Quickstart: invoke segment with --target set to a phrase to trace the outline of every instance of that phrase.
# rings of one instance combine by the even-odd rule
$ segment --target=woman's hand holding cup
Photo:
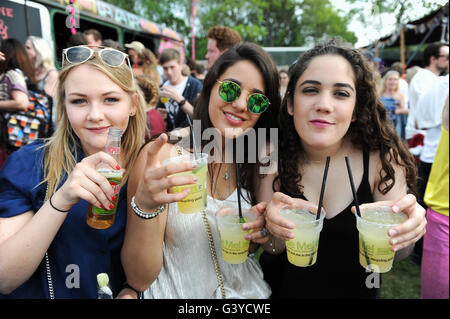
[[[165,165],[161,165],[158,156],[161,150],[166,143],[168,138],[166,134],[162,134],[158,139],[151,144],[147,151],[147,161],[143,176],[140,181],[135,196],[135,201],[139,208],[145,211],[154,211],[160,206],[167,203],[177,202],[185,198],[189,193],[191,189],[187,188],[178,193],[171,193],[171,187],[193,184],[197,181],[193,175],[181,175],[171,176],[174,174],[194,170],[198,165],[191,162],[177,163],[173,163]]]

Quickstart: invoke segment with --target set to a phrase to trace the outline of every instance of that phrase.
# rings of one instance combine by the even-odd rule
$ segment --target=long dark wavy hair
[[[366,152],[379,151],[382,168],[379,174],[380,182],[376,187],[382,194],[386,194],[395,185],[395,173],[392,163],[395,163],[404,169],[409,191],[415,194],[416,176],[416,166],[413,157],[398,136],[390,124],[384,107],[378,95],[370,66],[362,53],[358,50],[341,44],[339,39],[334,39],[317,45],[313,48],[301,55],[295,65],[290,70],[290,78],[286,96],[281,105],[279,124],[280,129],[279,136],[279,176],[274,180],[273,189],[279,181],[282,191],[294,197],[301,197],[303,193],[301,166],[306,161],[300,140],[294,125],[294,118],[287,112],[288,100],[294,106],[294,93],[297,82],[312,60],[316,57],[326,55],[337,55],[346,59],[352,67],[355,76],[356,96],[356,103],[353,115],[356,120],[352,122],[346,136],[349,136],[353,145]]]
[[[8,39],[0,41],[0,52],[4,53],[5,59],[4,61],[0,63],[0,74],[4,74],[10,70],[19,69],[27,76],[31,83],[35,83],[35,79],[34,74],[33,67],[29,59],[25,49],[21,42],[13,38]]]
[[[229,49],[219,57],[207,74],[204,81],[201,94],[195,104],[195,109],[193,118],[201,121],[202,132],[207,129],[214,127],[209,117],[210,97],[212,89],[221,75],[230,67],[240,61],[249,61],[257,67],[263,76],[264,88],[264,93],[271,103],[268,109],[261,115],[253,128],[256,132],[256,136],[258,140],[258,128],[266,128],[266,140],[269,141],[270,137],[269,133],[271,128],[276,128],[280,105],[279,86],[279,77],[276,65],[270,56],[259,46],[253,43],[244,42]],[[254,177],[258,172],[258,168],[263,165],[259,161],[257,156],[256,163],[249,163],[248,159],[249,157],[248,151],[249,147],[245,147],[244,163],[239,164],[240,174],[239,179],[241,186],[247,190],[250,197],[248,199],[251,204],[256,204]],[[212,181],[214,179],[213,172],[210,165],[209,173]],[[246,145],[249,143],[244,134],[236,139],[245,138]],[[202,148],[210,141],[202,140]],[[234,141],[234,147],[237,141]],[[236,150],[234,154],[236,157]]]

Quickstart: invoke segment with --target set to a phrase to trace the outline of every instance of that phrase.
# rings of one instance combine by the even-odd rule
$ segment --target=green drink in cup
[[[318,220],[316,214],[311,213],[308,209],[300,207],[285,205],[279,211],[280,216],[295,224],[295,229],[291,231],[293,232],[296,238],[286,241],[286,249],[288,261],[292,264],[299,267],[305,267],[312,266],[316,262],[318,251],[320,233],[323,226],[323,221],[326,214],[323,209]]]
[[[392,267],[394,257],[394,253],[389,242],[388,229],[402,223],[408,218],[404,213],[394,213],[390,207],[386,206],[372,206],[370,207],[360,207],[361,217],[356,214],[357,224],[357,228],[359,232],[359,257],[361,266],[370,271],[382,273],[388,272]]]
[[[216,218],[218,223],[218,227],[221,239],[222,257],[223,260],[230,264],[242,264],[247,258],[250,241],[245,239],[245,235],[251,232],[242,229],[243,223],[240,221],[239,210],[235,208],[224,207],[216,213]],[[243,210],[242,216],[246,223],[256,219],[256,215],[250,210]]]
[[[181,163],[188,162],[197,163],[198,167],[193,170],[188,172],[184,172],[172,175],[172,176],[181,175],[193,175],[197,178],[197,182],[193,184],[172,187],[172,191],[176,193],[180,192],[187,188],[191,188],[189,194],[181,201],[177,202],[180,213],[190,214],[202,211],[207,207],[207,187],[206,182],[208,167],[208,154],[203,153],[199,153],[196,160],[194,154],[189,154],[170,158],[162,162],[162,166],[173,163]]]

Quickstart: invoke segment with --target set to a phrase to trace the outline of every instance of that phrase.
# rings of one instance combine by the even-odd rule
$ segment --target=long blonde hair
[[[31,42],[33,46],[36,53],[36,56],[33,67],[41,72],[45,72],[50,70],[55,69],[54,61],[54,57],[52,49],[48,42],[45,39],[34,36],[29,36],[28,38]]]
[[[44,157],[43,161],[44,169],[44,180],[39,184],[48,183],[48,197],[56,191],[64,176],[70,174],[76,165],[78,156],[77,149],[77,138],[75,133],[70,124],[65,107],[65,90],[64,83],[69,73],[78,66],[65,62],[64,66],[59,75],[57,93],[57,115],[58,125],[54,135],[46,140],[44,146]],[[121,166],[126,168],[122,181],[124,184],[129,176],[130,169],[133,165],[136,159],[143,142],[146,131],[145,102],[137,87],[130,69],[125,61],[120,67],[110,67],[104,64],[95,54],[93,58],[83,63],[91,65],[106,75],[116,84],[129,94],[132,99],[135,93],[138,97],[138,101],[135,115],[130,117],[127,128],[123,134],[121,142]]]

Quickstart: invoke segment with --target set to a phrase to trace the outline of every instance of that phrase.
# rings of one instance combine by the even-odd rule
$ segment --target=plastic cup
[[[160,99],[161,103],[167,103],[169,100],[169,98],[167,97],[161,96]]]
[[[296,228],[292,231],[296,238],[286,241],[286,249],[288,261],[292,264],[299,267],[308,267],[315,264],[317,257],[320,233],[323,227],[323,221],[326,214],[323,208],[319,219],[316,221],[316,214],[311,213],[307,208],[286,205],[279,210],[280,216],[294,223]]]
[[[163,166],[172,163],[179,163],[190,162],[197,163],[198,167],[192,171],[184,172],[172,175],[170,176],[185,175],[193,175],[197,178],[197,182],[193,184],[171,187],[174,194],[182,191],[187,188],[191,188],[189,194],[183,199],[177,203],[180,212],[186,214],[196,213],[206,209],[207,203],[207,185],[206,185],[208,166],[208,154],[203,153],[199,153],[197,159],[195,159],[194,154],[189,154],[170,158],[162,162]]]
[[[221,239],[222,257],[223,260],[230,264],[242,264],[247,258],[250,241],[245,239],[245,235],[251,232],[242,230],[242,223],[240,221],[239,212],[238,208],[231,208],[225,207],[217,212],[216,217],[218,223],[218,227]],[[243,210],[242,215],[246,222],[252,221],[256,219],[256,215],[250,210]]]
[[[394,257],[394,253],[389,242],[388,229],[405,221],[408,217],[403,213],[394,213],[390,207],[386,206],[374,206],[370,207],[360,207],[361,217],[355,214],[357,221],[357,228],[359,232],[359,258],[361,266],[367,270],[374,272],[383,273],[388,272],[392,267]]]

